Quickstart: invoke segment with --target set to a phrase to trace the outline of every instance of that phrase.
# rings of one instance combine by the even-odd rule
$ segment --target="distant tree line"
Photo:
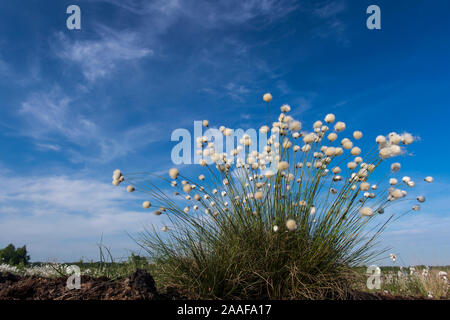
[[[3,263],[11,265],[26,265],[29,263],[30,257],[27,253],[27,250],[25,244],[23,247],[17,248],[12,244],[10,244],[4,248],[0,250],[0,263]]]

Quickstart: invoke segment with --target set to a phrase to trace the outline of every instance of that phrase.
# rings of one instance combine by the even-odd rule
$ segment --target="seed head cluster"
[[[279,235],[311,232],[319,225],[333,227],[341,222],[363,224],[372,219],[391,219],[385,213],[389,211],[392,204],[400,200],[413,201],[408,212],[418,211],[425,198],[422,194],[410,196],[410,188],[414,188],[418,182],[407,176],[400,176],[402,165],[398,162],[390,163],[390,159],[406,153],[406,147],[417,139],[409,133],[389,133],[375,137],[376,148],[367,148],[359,142],[364,140],[362,131],[358,130],[347,133],[348,127],[344,121],[338,121],[334,114],[326,114],[324,118],[313,123],[311,129],[304,129],[304,124],[290,116],[291,107],[285,104],[280,107],[281,112],[274,123],[262,125],[258,131],[267,137],[267,143],[258,152],[254,146],[258,146],[258,141],[253,141],[250,135],[244,134],[230,153],[224,153],[216,149],[216,143],[206,136],[197,139],[197,153],[201,156],[198,163],[204,172],[196,178],[185,178],[188,174],[180,175],[178,168],[172,168],[168,171],[169,187],[174,189],[173,196],[166,193],[160,183],[150,182],[147,174],[135,174],[123,175],[119,169],[113,172],[113,185],[118,186],[126,180],[128,193],[139,189],[152,196],[151,201],[145,200],[141,206],[146,209],[155,207],[154,213],[164,219],[168,214],[171,219],[205,221],[218,225],[228,222],[234,224],[240,221],[255,221],[266,226],[266,231]],[[220,131],[225,137],[233,135],[233,129],[220,125]],[[268,103],[274,98],[267,92],[262,99]],[[164,227],[160,230],[175,232],[176,226]],[[423,179],[426,183],[433,183],[433,177],[428,176]],[[211,126],[209,120],[202,120],[203,127]],[[388,175],[378,173],[383,167]],[[380,181],[380,176],[387,177]]]

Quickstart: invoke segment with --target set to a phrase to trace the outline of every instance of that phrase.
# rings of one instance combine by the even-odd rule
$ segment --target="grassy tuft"
[[[175,168],[170,171],[171,180],[146,173],[124,174],[115,170],[113,184],[118,186],[123,180],[130,185],[129,191],[141,191],[151,196],[151,201],[144,202],[144,208],[155,207],[155,213],[164,215],[171,223],[160,232],[154,228],[141,233],[138,242],[149,254],[161,282],[188,291],[196,298],[233,299],[251,299],[256,298],[279,299],[340,299],[348,296],[356,276],[352,268],[371,262],[386,251],[377,247],[378,238],[388,224],[399,217],[384,211],[407,194],[383,182],[389,174],[381,178],[373,174],[387,158],[400,154],[404,147],[397,145],[411,143],[412,135],[390,134],[362,157],[348,138],[341,141],[343,148],[334,140],[347,126],[337,121],[333,135],[327,136],[332,129],[326,125],[315,123],[313,133],[300,131],[300,124],[285,114],[291,109],[283,105],[281,115],[273,127],[264,149],[257,152],[249,147],[258,143],[245,135],[238,139],[242,145],[226,154],[216,149],[212,141],[202,139],[201,146],[202,154],[211,158],[212,164],[208,165],[205,159],[199,163],[205,168],[206,179],[195,179],[180,175]],[[175,191],[172,197],[160,183],[171,183]],[[362,133],[354,132],[355,140],[360,140]],[[375,180],[376,176],[378,181],[369,185],[366,181]],[[398,165],[393,170],[398,172]],[[227,129],[223,133],[228,136]]]

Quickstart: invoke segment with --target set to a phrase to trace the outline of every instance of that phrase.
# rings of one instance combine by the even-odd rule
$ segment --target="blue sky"
[[[101,237],[118,258],[138,248],[126,234],[141,230],[143,224],[162,223],[139,206],[141,198],[111,186],[111,172],[117,168],[128,171],[142,170],[164,172],[170,167],[171,133],[176,128],[192,129],[194,120],[209,119],[212,125],[247,128],[260,126],[268,115],[260,97],[266,92],[272,92],[274,105],[291,104],[294,115],[307,125],[331,112],[354,129],[363,130],[366,141],[372,143],[378,134],[407,131],[420,138],[404,157],[402,173],[422,180],[425,175],[435,176],[435,183],[422,190],[428,199],[421,210],[396,223],[383,237],[383,244],[391,247],[406,264],[450,264],[450,211],[449,206],[450,176],[446,159],[450,157],[448,125],[450,94],[449,1],[286,1],[264,0],[236,1],[170,0],[28,1],[2,1],[0,5],[0,75],[0,247],[10,243],[28,246],[33,260],[71,261],[81,258],[98,259],[97,244]],[[366,7],[376,3],[381,9],[381,30],[367,30],[366,25]],[[66,8],[73,3],[81,7],[81,30],[68,30]]]

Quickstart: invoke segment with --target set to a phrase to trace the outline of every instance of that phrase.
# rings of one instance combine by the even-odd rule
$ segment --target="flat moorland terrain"
[[[35,264],[27,268],[10,267],[7,272],[4,264],[0,276],[0,300],[159,300],[192,299],[199,298],[188,291],[166,285],[158,281],[158,275],[151,276],[153,269],[151,264],[137,266],[124,263],[103,264],[99,263],[78,263],[82,272],[79,289],[69,289],[67,285],[69,276],[63,272],[61,265]],[[365,274],[365,268],[361,267],[356,270],[361,276],[360,281],[355,284],[355,288],[347,296],[347,300],[400,300],[449,299],[448,290],[448,280],[443,273],[450,270],[449,266],[425,268],[413,267],[406,269],[398,267],[382,267],[380,289],[369,290],[366,283],[369,276]]]

